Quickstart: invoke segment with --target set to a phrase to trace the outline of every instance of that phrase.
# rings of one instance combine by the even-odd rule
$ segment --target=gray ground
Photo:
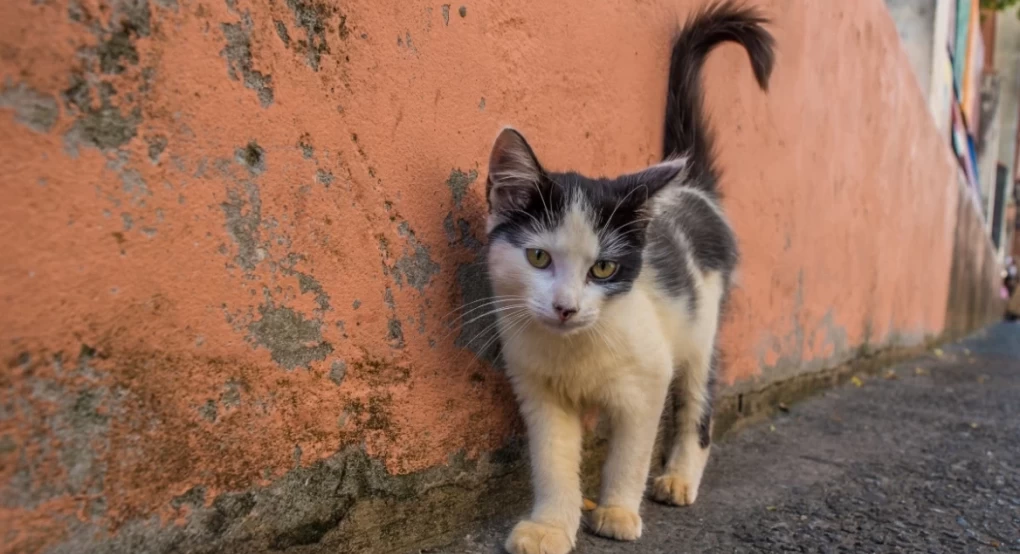
[[[1020,325],[1003,324],[921,359],[893,367],[897,376],[876,376],[829,392],[791,407],[788,413],[729,437],[716,445],[697,503],[690,508],[670,508],[647,502],[643,509],[644,535],[637,543],[618,543],[582,532],[576,552],[580,554],[608,553],[869,552],[1020,552]],[[503,551],[499,547],[513,521],[507,520],[466,536],[454,545],[434,551],[449,554],[489,554]]]

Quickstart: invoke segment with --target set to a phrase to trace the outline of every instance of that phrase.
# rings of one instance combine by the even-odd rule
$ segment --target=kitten
[[[643,530],[639,510],[646,484],[661,411],[671,387],[676,397],[676,431],[663,474],[653,481],[653,496],[660,501],[683,506],[695,501],[711,443],[711,382],[717,361],[714,348],[720,312],[738,257],[736,238],[720,206],[711,134],[704,120],[699,72],[709,51],[720,42],[735,41],[746,47],[758,85],[765,91],[773,63],[773,37],[761,26],[768,21],[753,9],[726,2],[712,5],[696,14],[677,34],[671,55],[663,162],[639,172],[611,179],[545,171],[521,133],[505,128],[492,147],[487,184],[489,249],[487,259],[493,298],[508,374],[528,429],[534,498],[532,515],[514,528],[505,545],[510,554],[563,554],[573,549],[581,517],[582,498],[579,477],[583,408],[598,405],[611,422],[610,450],[603,471],[599,503],[587,522],[596,534],[620,540],[636,540]]]

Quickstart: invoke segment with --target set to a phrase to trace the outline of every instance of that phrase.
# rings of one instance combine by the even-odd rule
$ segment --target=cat
[[[589,178],[575,172],[556,173],[545,170],[523,135],[505,127],[492,146],[486,187],[489,283],[494,294],[487,305],[496,315],[506,369],[528,432],[534,503],[530,516],[515,526],[504,546],[512,554],[563,554],[573,549],[583,510],[579,474],[582,440],[581,412],[595,405],[610,419],[611,435],[597,505],[586,521],[593,533],[618,540],[637,540],[643,531],[639,510],[646,486],[660,417],[670,390],[675,396],[675,431],[662,474],[652,482],[652,497],[667,504],[688,505],[695,501],[711,445],[711,385],[716,367],[715,342],[721,311],[738,258],[737,240],[720,204],[712,136],[703,113],[700,72],[707,54],[720,42],[735,41],[747,50],[758,85],[766,92],[774,60],[774,38],[762,27],[769,22],[754,9],[726,1],[699,10],[675,36],[670,59],[663,162],[619,178]]]

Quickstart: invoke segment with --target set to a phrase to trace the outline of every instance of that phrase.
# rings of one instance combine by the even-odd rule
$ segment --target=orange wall
[[[485,166],[490,141],[505,123],[522,129],[549,166],[606,174],[633,170],[658,159],[669,37],[680,17],[699,2],[693,0],[433,3],[420,1],[204,0],[12,0],[0,3],[0,237],[0,354],[4,360],[0,393],[0,527],[13,531],[4,551],[30,551],[65,540],[81,521],[102,532],[157,515],[166,526],[187,516],[171,500],[199,484],[211,499],[220,493],[264,486],[293,469],[359,444],[395,475],[443,464],[457,451],[472,457],[497,448],[520,429],[503,375],[453,343],[459,334],[446,324],[470,282],[483,229]],[[707,64],[708,107],[719,136],[727,208],[740,235],[744,260],[722,339],[725,383],[745,388],[846,359],[863,343],[915,342],[943,331],[956,207],[956,170],[943,137],[938,136],[882,1],[832,2],[779,0],[756,2],[777,18],[778,64],[768,97],[757,90],[742,50],[723,46]]]

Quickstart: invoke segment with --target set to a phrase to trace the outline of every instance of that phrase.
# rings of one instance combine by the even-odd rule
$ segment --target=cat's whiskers
[[[491,296],[474,300],[463,304],[451,310],[442,316],[441,319],[445,319],[456,312],[463,310],[471,306],[484,302],[511,300],[525,300],[525,297],[517,295],[504,295],[500,296]]]
[[[439,340],[444,340],[457,331],[462,331],[464,327],[465,327],[476,321],[510,310],[523,310],[529,307],[527,304],[514,304],[516,305],[498,307],[471,318],[470,320],[462,322],[460,326],[443,335]]]
[[[511,319],[506,328],[507,333],[514,333],[507,338],[502,340],[498,351],[493,358],[492,364],[497,366],[501,358],[505,362],[504,350],[507,343],[513,342],[528,326],[530,318],[525,312],[524,314],[516,314],[518,317]],[[498,330],[482,347],[477,350],[473,367],[475,367],[483,361],[483,357],[491,344],[502,337]],[[509,319],[510,316],[504,316]]]
[[[517,332],[513,335],[514,339],[527,325],[530,316],[527,310],[522,310],[502,316],[508,333],[512,329],[517,329]],[[500,339],[501,334],[497,328],[492,336],[479,348],[475,352],[476,363],[480,362],[486,351],[493,342]],[[497,318],[496,322],[486,327],[486,329],[479,333],[464,345],[463,349],[467,351],[471,351],[470,345],[480,337],[484,336],[485,332],[498,326],[501,322]],[[499,354],[495,359],[502,355],[502,347]],[[461,356],[465,353],[462,351]]]
[[[453,318],[448,320],[448,326],[456,323],[471,314],[487,307],[499,305],[503,303],[516,302],[526,302],[527,298],[516,296],[512,297],[493,299],[486,299],[474,302],[475,306],[460,314]],[[446,319],[451,315],[458,310],[455,309],[442,318]],[[469,307],[466,304],[463,308]]]
[[[475,342],[481,338],[489,336],[488,333],[496,329],[500,323],[499,318],[496,321],[487,325],[482,330],[478,332],[460,347],[468,350]],[[503,316],[504,319],[509,319],[516,320],[516,318],[522,315],[523,310],[506,315]],[[498,330],[494,335],[498,336]]]

